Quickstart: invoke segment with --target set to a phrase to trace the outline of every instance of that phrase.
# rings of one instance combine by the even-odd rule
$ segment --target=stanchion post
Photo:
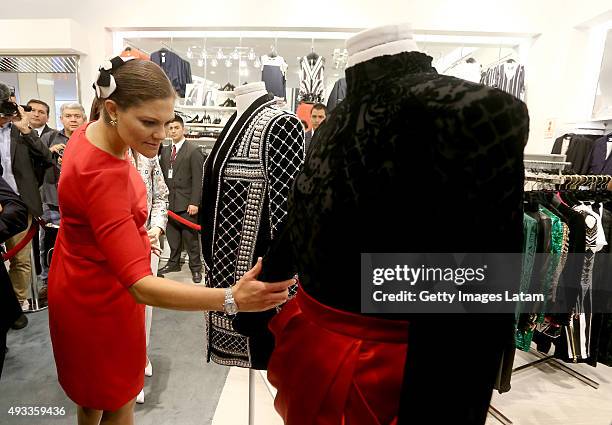
[[[39,303],[38,296],[38,281],[36,273],[35,274],[36,269],[35,264],[36,258],[34,254],[33,247],[32,243],[30,251],[31,271],[30,275],[31,285],[30,283],[31,297],[30,310],[27,312],[33,312],[42,311],[48,307],[41,307]]]
[[[255,370],[249,367],[249,414],[248,425],[255,425],[255,378],[256,380]]]

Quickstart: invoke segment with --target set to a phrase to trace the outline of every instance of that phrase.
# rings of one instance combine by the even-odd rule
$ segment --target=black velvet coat
[[[347,69],[347,97],[336,108],[315,134],[303,169],[297,177],[289,197],[289,212],[284,234],[263,264],[269,279],[284,278],[298,270],[303,289],[320,302],[344,310],[360,313],[360,252],[521,252],[522,234],[523,151],[528,135],[528,112],[523,102],[499,90],[438,74],[431,66],[431,58],[421,53],[412,52],[376,58]],[[466,315],[423,315],[400,318],[411,320],[400,412],[400,424],[483,424],[503,350],[513,340],[513,316],[499,314],[486,316]]]

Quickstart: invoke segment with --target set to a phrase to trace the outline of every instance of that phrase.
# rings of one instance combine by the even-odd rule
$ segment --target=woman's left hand
[[[158,227],[153,227],[147,232],[149,237],[149,238],[152,248],[155,246],[155,247],[159,246],[159,238],[162,232],[162,230]]]

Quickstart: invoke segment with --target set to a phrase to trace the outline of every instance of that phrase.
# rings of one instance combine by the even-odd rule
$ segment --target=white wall
[[[136,29],[177,28],[261,27],[265,29],[277,27],[358,28],[403,21],[413,22],[414,29],[445,32],[454,31],[541,34],[534,42],[528,63],[527,102],[530,109],[532,131],[528,151],[548,152],[550,142],[543,139],[545,120],[555,118],[560,122],[584,114],[582,109],[588,102],[583,89],[587,83],[582,76],[588,39],[588,31],[574,28],[600,17],[612,8],[609,0],[591,0],[579,2],[571,0],[517,0],[510,2],[506,0],[337,0],[314,5],[300,0],[267,0],[263,2],[231,0],[217,1],[184,0],[179,3],[169,3],[165,0],[132,1],[118,0],[93,1],[71,0],[44,2],[37,0],[21,0],[20,7],[3,8],[2,19],[29,19],[19,23],[21,33],[31,37],[21,37],[25,47],[37,44],[47,46],[51,42],[45,39],[53,36],[52,30],[42,29],[36,19],[73,19],[63,25],[71,43],[88,53],[81,60],[81,95],[87,110],[93,96],[90,86],[99,63],[112,54],[110,28]],[[6,53],[6,43],[0,43],[0,52]],[[10,39],[9,44],[20,45],[16,40]]]

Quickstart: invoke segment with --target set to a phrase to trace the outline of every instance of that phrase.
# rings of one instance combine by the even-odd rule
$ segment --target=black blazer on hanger
[[[594,145],[592,136],[571,134],[567,134],[556,139],[551,152],[553,154],[561,154],[562,152],[563,139],[570,137],[569,147],[566,153],[567,158],[566,160],[572,164],[569,171],[578,174],[588,174],[591,162],[591,156]]]
[[[612,133],[598,139],[594,143],[589,170],[589,174],[602,175],[612,175],[612,155],[607,158],[607,144],[612,142]]]
[[[39,188],[43,181],[39,179],[39,174],[44,175],[44,169],[52,166],[54,162],[50,151],[36,134],[35,130],[24,136],[13,124],[11,130],[11,157],[12,171],[18,188],[19,194],[27,206],[29,211],[33,216],[38,217],[42,215],[42,205]],[[40,174],[38,170],[43,170]]]

